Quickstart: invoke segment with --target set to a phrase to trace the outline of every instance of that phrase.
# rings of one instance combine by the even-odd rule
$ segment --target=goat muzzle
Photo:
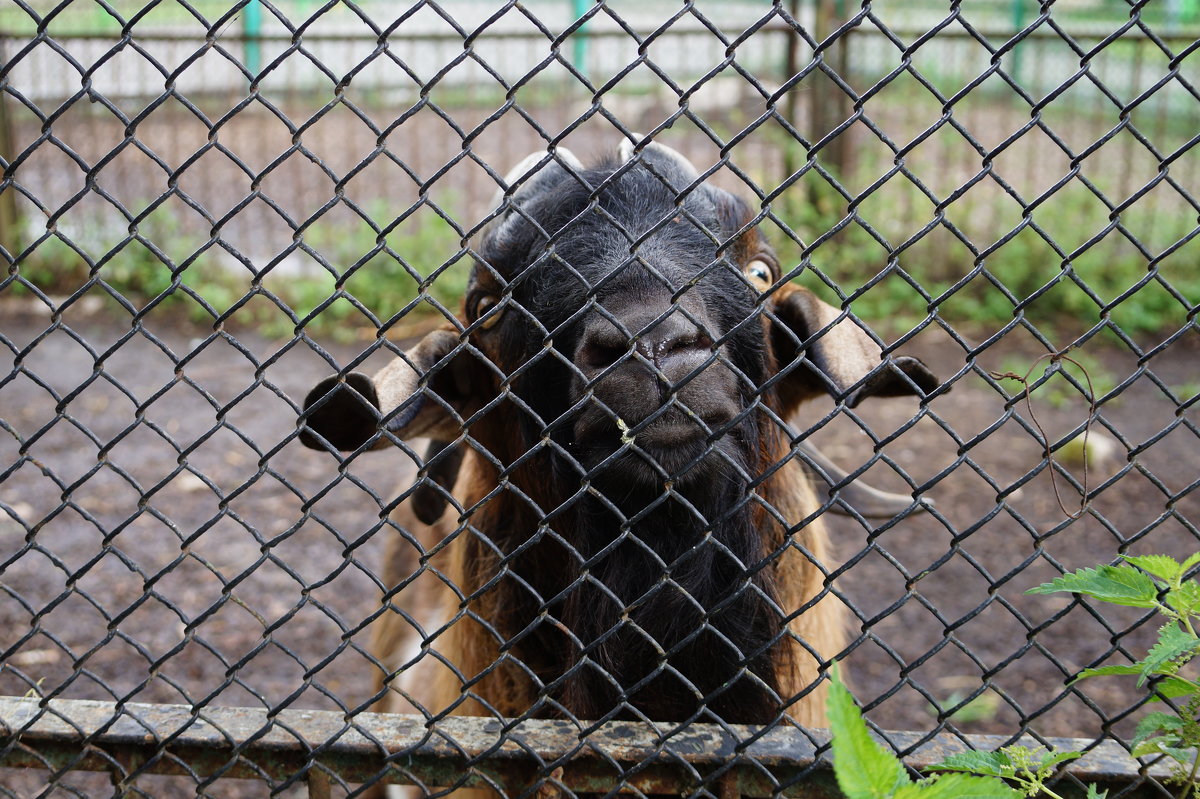
[[[700,449],[720,435],[718,431],[737,415],[741,407],[735,378],[720,348],[715,347],[702,310],[663,303],[637,303],[615,313],[593,314],[584,325],[573,358],[577,372],[572,389],[574,402],[584,402],[573,424],[574,440],[585,448],[602,454],[634,439],[645,452],[690,445]]]

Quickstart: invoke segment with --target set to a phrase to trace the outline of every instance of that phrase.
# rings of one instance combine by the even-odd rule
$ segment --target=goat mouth
[[[709,434],[701,425],[690,421],[682,422],[656,422],[644,428],[641,432],[623,431],[621,439],[622,443],[636,444],[652,450],[692,445],[698,442],[702,444],[706,442]]]
[[[577,436],[574,454],[581,464],[605,482],[614,482],[619,485],[660,485],[666,482],[681,484],[707,479],[715,468],[722,471],[720,464],[738,456],[737,436],[731,432],[721,433],[719,428],[729,420],[695,421],[685,419],[660,419],[642,428],[618,422]]]
[[[613,452],[592,470],[598,486],[608,493],[615,490],[622,496],[636,496],[630,491],[649,490],[654,494],[671,487],[685,491],[693,487],[715,490],[737,471],[730,464],[742,462],[736,446],[728,435],[713,442],[698,437],[679,445],[659,446],[648,443],[631,445]]]

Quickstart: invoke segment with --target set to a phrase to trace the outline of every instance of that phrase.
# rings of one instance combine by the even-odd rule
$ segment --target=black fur
[[[758,422],[753,411],[767,368],[758,297],[721,246],[729,244],[732,197],[706,187],[679,200],[676,190],[639,163],[615,179],[612,163],[542,185],[482,246],[473,285],[513,299],[500,324],[488,333],[497,361],[512,380],[513,399],[476,427],[490,452],[506,467],[522,459],[528,496],[501,501],[513,524],[479,526],[512,533],[512,540],[493,541],[506,554],[528,545],[527,536],[548,513],[546,540],[509,561],[523,607],[507,614],[514,655],[538,668],[547,689],[547,715],[559,704],[578,718],[646,716],[661,721],[715,716],[729,722],[769,723],[779,710],[774,667],[784,626],[762,561],[767,556],[747,498],[747,482],[761,472]],[[651,341],[675,306],[690,313],[671,322],[681,331],[641,350],[669,364],[656,371],[637,358],[638,338]],[[618,407],[637,448],[613,458],[623,442],[611,409]],[[548,430],[555,445],[531,460],[527,455]],[[623,340],[611,347],[614,320]],[[580,493],[581,478],[597,491]],[[546,662],[546,648],[562,653]],[[589,390],[605,404],[588,403]],[[598,336],[606,346],[587,348]]]

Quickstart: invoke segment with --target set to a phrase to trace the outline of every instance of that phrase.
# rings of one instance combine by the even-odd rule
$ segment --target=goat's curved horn
[[[576,172],[584,171],[585,167],[571,151],[564,147],[557,147],[549,161],[547,151],[536,151],[527,156],[509,171],[493,196],[490,207],[495,210],[503,205],[506,193],[512,191],[507,208],[485,226],[478,236],[477,244],[489,239],[502,241],[508,232],[507,227],[520,218],[512,209],[567,176],[569,170]]]
[[[696,166],[686,157],[674,149],[662,144],[652,141],[645,144],[640,151],[640,156],[643,162],[664,173],[662,176],[672,179],[673,189],[682,190],[699,179],[700,173]],[[641,134],[633,133],[633,139],[621,139],[618,148],[619,157],[622,162],[628,162],[636,156],[636,142],[644,138]]]
[[[547,151],[535,151],[524,158],[507,173],[503,180],[504,185],[499,187],[492,197],[491,208],[499,207],[510,187],[526,178],[524,183],[513,193],[512,198],[514,202],[536,189],[548,177],[561,177],[565,167],[578,172],[586,169],[578,158],[566,147],[557,147],[554,152],[554,157],[538,169],[538,165],[547,158]]]
[[[812,477],[818,488],[831,496],[836,489],[838,498],[843,501],[830,505],[830,511],[851,517],[855,512],[865,518],[876,519],[889,519],[911,509],[926,510],[934,504],[930,499],[915,500],[912,496],[882,491],[864,483],[860,478],[846,484],[849,473],[806,442],[801,442],[796,446],[806,457],[801,460],[807,473]]]

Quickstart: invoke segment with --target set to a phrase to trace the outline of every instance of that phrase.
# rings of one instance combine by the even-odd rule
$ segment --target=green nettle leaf
[[[1135,556],[1121,555],[1124,560],[1136,566],[1144,571],[1169,583],[1174,583],[1182,576],[1184,569],[1174,558],[1166,555],[1155,555]]]
[[[1183,630],[1177,622],[1170,622],[1162,627],[1159,632],[1159,639],[1141,663],[1142,669],[1138,685],[1142,685],[1152,675],[1172,672],[1163,669],[1177,658],[1200,647],[1200,639]]]
[[[1000,751],[987,752],[970,750],[950,755],[939,763],[928,767],[930,771],[940,771],[963,772],[982,775],[989,775],[998,777],[1011,776],[1015,771],[1011,760],[1008,755]]]
[[[1150,701],[1161,701],[1165,699],[1174,699],[1189,695],[1197,692],[1197,687],[1194,683],[1174,675],[1162,676],[1154,683],[1154,692],[1150,697]],[[1085,669],[1073,680],[1068,684],[1073,685],[1084,679],[1097,676],[1114,676],[1143,675],[1145,667],[1144,661],[1137,664],[1125,665],[1114,665]]]
[[[894,754],[886,750],[871,736],[858,708],[849,692],[841,682],[835,669],[832,674],[827,713],[831,728],[834,772],[839,787],[849,799],[885,799],[892,796],[902,787],[913,785],[904,766]]]
[[[1178,738],[1171,736],[1163,736],[1149,739],[1132,748],[1131,753],[1132,757],[1155,757],[1161,755],[1167,755],[1179,763],[1190,766],[1195,754],[1195,750],[1178,747],[1179,742]]]
[[[1144,608],[1157,608],[1159,588],[1148,575],[1130,566],[1103,566],[1081,569],[1072,574],[1064,574],[1050,582],[1029,590],[1025,593],[1042,594],[1061,592],[1081,593],[1099,600],[1120,605]]]
[[[1090,677],[1099,676],[1124,675],[1141,675],[1143,671],[1143,667],[1139,664],[1135,665],[1112,665],[1085,669],[1073,680],[1071,684]]]
[[[1164,745],[1160,747],[1160,751],[1169,756],[1185,767],[1190,767],[1196,756],[1196,750],[1193,748],[1185,748],[1176,746]]]
[[[1049,752],[1043,755],[1039,767],[1040,770],[1052,769],[1060,763],[1076,759],[1082,757],[1082,752],[1074,751],[1065,751],[1063,752]]]
[[[1182,678],[1175,676],[1168,676],[1160,679],[1154,685],[1154,692],[1150,697],[1150,701],[1161,701],[1165,699],[1174,699],[1193,694],[1197,692],[1196,685]]]
[[[895,793],[895,799],[1020,799],[1023,793],[1009,786],[1001,780],[991,777],[960,774],[946,774],[934,781],[905,785]]]
[[[1168,555],[1121,556],[1128,565],[1106,566],[1077,570],[1026,592],[1036,594],[1063,592],[1079,593],[1108,603],[1156,610],[1170,620],[1159,629],[1158,640],[1140,662],[1128,665],[1113,665],[1084,669],[1072,682],[1101,675],[1137,675],[1139,687],[1151,680],[1149,700],[1154,701],[1190,697],[1184,710],[1151,712],[1138,722],[1131,744],[1133,757],[1165,756],[1175,761],[1171,781],[1183,786],[1181,797],[1200,799],[1200,781],[1196,777],[1200,755],[1197,711],[1200,706],[1200,684],[1178,675],[1179,669],[1200,654],[1200,638],[1191,632],[1193,619],[1200,616],[1200,582],[1183,580],[1185,575],[1200,564],[1200,551],[1180,563]],[[1042,784],[1058,763],[1080,754],[1048,755],[1035,762],[1036,752],[1028,755],[1006,748],[1015,769],[1015,776],[1006,772],[997,761],[963,762],[961,770],[995,773],[1019,783],[1030,795],[1042,791],[1057,799],[1056,795]],[[1089,784],[1086,799],[1105,799],[1106,794]]]
[[[1200,585],[1192,581],[1188,581],[1169,591],[1165,598],[1167,604],[1181,616],[1189,616],[1195,614],[1200,605]]]
[[[1162,754],[1162,745],[1169,739],[1156,737],[1138,743],[1131,748],[1131,756],[1136,757],[1148,757],[1157,756]]]
[[[1176,714],[1164,712],[1152,712],[1140,720],[1136,727],[1134,736],[1131,743],[1135,747],[1158,733],[1179,731],[1185,722]]]

